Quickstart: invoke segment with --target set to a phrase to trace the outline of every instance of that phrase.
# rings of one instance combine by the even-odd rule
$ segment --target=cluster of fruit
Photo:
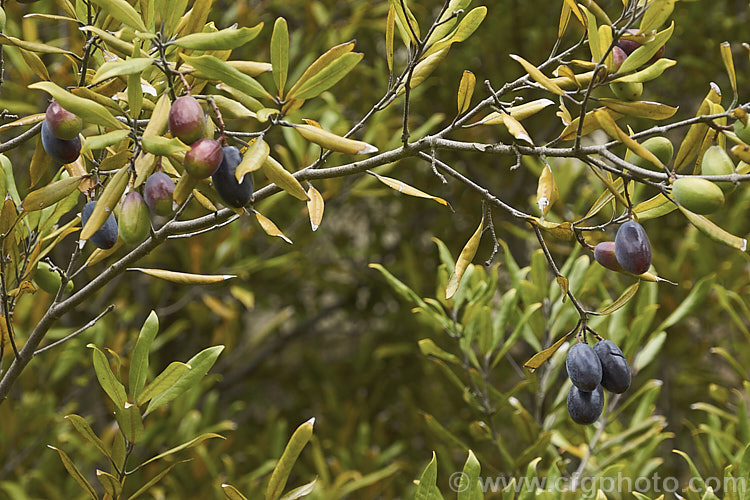
[[[183,164],[186,174],[196,180],[211,177],[213,186],[227,206],[242,208],[252,200],[253,184],[251,173],[245,174],[239,182],[234,174],[243,157],[235,146],[223,147],[217,139],[203,137],[206,129],[206,118],[202,107],[194,97],[189,95],[177,98],[170,108],[168,120],[170,133],[191,148],[185,155]],[[126,244],[139,244],[149,235],[152,213],[165,217],[170,216],[174,210],[173,198],[176,185],[172,178],[162,172],[154,172],[145,182],[142,196],[136,191],[130,191],[124,198],[119,209],[119,223],[111,212],[100,228],[89,239],[97,248],[108,249],[114,247],[119,235]],[[41,131],[44,150],[57,164],[66,164],[75,161],[80,156],[82,119],[66,110],[54,100],[47,108]],[[86,203],[81,212],[81,223],[85,226],[97,203],[93,200]]]
[[[611,270],[639,275],[645,273],[650,268],[652,255],[650,243],[644,228],[636,221],[628,221],[619,227],[614,242],[610,241],[601,242],[594,247],[594,259],[605,267]]]
[[[630,39],[625,39],[621,38],[612,50],[613,70],[616,71],[620,68],[629,55],[641,46],[640,42]],[[615,96],[624,100],[635,100],[639,99],[643,92],[643,82],[614,82],[609,86]],[[652,64],[662,57],[665,51],[665,47],[663,44],[646,64]],[[629,29],[628,33],[632,35],[637,35],[640,31],[637,29]]]
[[[604,404],[603,388],[615,394],[621,394],[629,388],[631,381],[631,374],[629,364],[619,347],[610,340],[601,340],[592,347],[583,341],[574,345],[569,349],[566,359],[566,369],[572,385],[567,398],[567,409],[574,422],[581,424],[591,424],[599,418],[603,410]]]

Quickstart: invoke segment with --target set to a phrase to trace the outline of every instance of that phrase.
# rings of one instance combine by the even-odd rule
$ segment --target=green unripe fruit
[[[699,178],[683,177],[674,181],[672,188],[672,193],[676,201],[681,205],[692,212],[703,215],[711,214],[720,208],[724,202],[724,196],[722,190],[715,184],[705,179]]]
[[[743,125],[743,123],[738,119],[734,124],[734,131],[738,138],[747,144],[750,144],[750,121],[749,119],[747,125]]]
[[[670,140],[665,137],[652,137],[643,142],[641,145],[646,149],[657,157],[665,166],[670,164],[672,160],[674,152],[674,147]],[[655,165],[649,161],[633,153],[629,160],[631,163],[642,168],[651,169],[655,168]]]
[[[145,240],[149,234],[151,225],[149,209],[142,197],[139,193],[132,191],[126,196],[121,205],[119,217],[119,232],[122,239],[127,243],[133,245],[138,244]]]
[[[634,101],[639,99],[643,92],[643,84],[640,82],[614,82],[610,84],[610,88],[616,97],[623,100]]]
[[[62,278],[58,272],[52,270],[49,264],[43,261],[38,264],[34,277],[34,280],[39,287],[46,292],[53,295],[57,294],[62,282]],[[64,292],[69,293],[73,291],[74,285],[72,281],[67,281]]]
[[[730,175],[735,173],[734,163],[726,151],[721,147],[717,145],[708,148],[703,157],[701,168],[703,175]],[[736,186],[731,182],[719,182],[715,184],[720,187],[725,193],[732,190]]]

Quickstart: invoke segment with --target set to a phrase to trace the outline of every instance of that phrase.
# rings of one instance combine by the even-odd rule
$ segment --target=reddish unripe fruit
[[[621,66],[627,57],[627,55],[624,50],[619,47],[620,46],[615,46],[612,51],[613,61],[613,68],[612,68],[614,72],[618,71]]]
[[[223,159],[219,167],[212,177],[214,187],[221,197],[224,202],[229,206],[236,208],[241,208],[248,204],[252,198],[253,190],[253,185],[252,174],[248,173],[243,176],[241,182],[237,181],[235,176],[236,168],[240,164],[242,157],[238,149],[233,146],[223,147]]]
[[[122,203],[119,215],[119,231],[120,235],[125,242],[129,244],[137,244],[142,242],[148,237],[150,230],[150,215],[148,207],[140,194],[132,190],[124,199]]]
[[[172,135],[178,138],[186,144],[192,144],[201,138],[204,133],[205,121],[205,115],[199,102],[193,97],[188,95],[177,98],[172,105],[169,114],[169,128]]]
[[[188,174],[195,178],[200,179],[208,177],[214,174],[219,167],[223,159],[224,154],[220,143],[213,139],[205,138],[199,140],[192,145],[191,150],[186,153],[184,161],[184,167]]]
[[[159,215],[164,216],[168,216],[172,214],[173,210],[173,193],[175,188],[175,184],[171,178],[162,172],[153,173],[147,180],[144,189],[144,199],[150,210]]]
[[[118,230],[117,221],[111,212],[102,225],[89,239],[95,246],[101,249],[108,249],[113,247],[117,241],[118,237]],[[81,227],[85,226],[95,207],[97,201],[88,201],[82,210],[81,217]]]
[[[638,275],[647,271],[650,267],[652,254],[649,240],[643,227],[638,223],[634,221],[628,221],[620,226],[615,238],[615,253],[617,261],[625,271]]]
[[[45,120],[50,133],[58,139],[71,140],[77,138],[82,128],[82,122],[81,118],[65,109],[56,101],[52,101],[46,111]]]
[[[617,262],[615,254],[615,245],[614,241],[605,241],[597,244],[594,250],[594,257],[597,262],[606,268],[618,272],[622,272],[623,270],[619,263]]]
[[[41,135],[42,144],[47,154],[58,163],[63,164],[71,163],[77,159],[81,150],[81,139],[77,136],[71,140],[66,140],[60,139],[54,136],[49,129],[46,120],[42,122]]]
[[[617,41],[617,46],[624,51],[626,55],[629,55],[641,46],[642,44],[632,40],[627,40],[621,39]],[[662,46],[646,64],[651,64],[655,62],[662,57],[665,51],[665,46]],[[632,34],[638,34],[640,30],[636,29],[628,29],[628,32]]]

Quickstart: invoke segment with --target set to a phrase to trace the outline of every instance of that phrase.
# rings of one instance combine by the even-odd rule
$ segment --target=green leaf
[[[199,383],[213,365],[224,348],[223,344],[205,349],[191,358],[187,363],[191,368],[182,375],[177,382],[172,385],[169,389],[163,392],[151,400],[145,413],[147,415],[159,407],[172,401],[186,391]]]
[[[92,83],[95,84],[109,79],[114,77],[138,74],[142,72],[153,64],[154,60],[148,57],[141,57],[120,61],[108,61],[101,65],[94,76]]]
[[[190,151],[191,147],[185,144],[178,138],[168,138],[160,136],[149,136],[142,138],[142,142],[143,150],[156,156],[169,156]]]
[[[134,493],[128,497],[128,500],[134,500],[139,497],[146,492],[157,483],[171,471],[177,464],[172,464],[163,470],[153,477]]]
[[[108,14],[130,27],[142,32],[147,32],[147,29],[141,17],[135,9],[125,0],[90,0],[95,4],[99,5],[103,9],[105,14]]]
[[[221,486],[225,495],[226,499],[231,500],[249,500],[233,486],[228,484],[222,484]]]
[[[646,82],[658,78],[667,69],[678,63],[674,60],[662,58],[646,68],[640,71],[614,79],[613,82]]]
[[[691,473],[691,483],[700,491],[704,491],[706,486],[702,477],[694,463],[688,454],[684,452],[679,450],[673,449],[672,451],[677,454],[681,456],[685,459],[689,466]]]
[[[251,28],[246,27],[234,28],[228,28],[210,33],[191,33],[174,41],[173,44],[185,49],[196,50],[232,50],[242,46],[257,37],[263,26],[262,22]]]
[[[658,34],[649,42],[640,46],[627,57],[619,69],[617,73],[627,73],[636,69],[649,61],[670,38],[674,29],[674,21],[669,27]],[[649,11],[652,9],[649,6]]]
[[[159,321],[155,311],[151,311],[144,323],[140,331],[132,356],[129,372],[129,388],[131,395],[134,400],[138,400],[138,396],[144,387],[148,373],[150,348],[159,328]]]
[[[105,134],[86,137],[83,143],[81,153],[85,153],[89,151],[100,150],[118,143],[130,135],[130,130],[117,130]]]
[[[119,382],[110,368],[106,355],[94,344],[89,344],[86,346],[93,349],[93,361],[95,372],[100,384],[103,389],[118,408],[124,408],[127,398],[124,386]]]
[[[86,420],[81,416],[74,414],[70,414],[65,417],[81,435],[94,445],[94,447],[102,453],[106,457],[111,460],[112,460],[111,454],[99,437],[94,432]]]
[[[190,56],[180,53],[180,57],[191,66],[202,73],[209,75],[215,80],[218,80],[245,93],[257,98],[271,98],[271,95],[253,78],[243,73],[221,60],[212,55]]]
[[[350,52],[342,55],[313,75],[311,75],[301,84],[302,77],[289,92],[287,96],[287,100],[296,99],[309,99],[317,96],[337,83],[349,73],[360,61],[365,54]]]
[[[457,500],[481,500],[484,498],[482,488],[482,484],[479,480],[479,476],[481,468],[480,464],[473,452],[469,450],[467,459],[464,465],[457,490],[458,491]]]
[[[432,458],[424,470],[420,477],[414,499],[417,500],[433,500],[442,499],[442,496],[436,486],[437,478],[437,459],[433,450]]]
[[[82,118],[84,122],[88,122],[106,127],[117,129],[128,129],[127,125],[119,121],[102,105],[92,101],[75,95],[60,87],[52,82],[38,82],[28,86],[27,88],[43,90],[49,94],[65,109],[77,115]]]
[[[689,294],[682,302],[655,330],[658,331],[664,330],[680,322],[687,316],[695,311],[698,307],[702,306],[716,279],[716,275],[711,275],[703,278],[696,283],[691,289]]]
[[[306,496],[310,494],[313,490],[317,482],[317,478],[309,482],[290,491],[279,500],[295,500]],[[348,483],[350,486],[353,481]]]
[[[638,281],[629,287],[613,302],[599,312],[595,313],[597,315],[606,315],[614,312],[622,307],[628,303],[635,295],[639,287],[640,281]]]
[[[663,346],[667,335],[665,331],[661,331],[648,341],[646,344],[637,355],[634,361],[633,366],[634,371],[638,372],[652,362],[655,357],[656,357]]]
[[[124,436],[125,436],[129,443],[134,444],[138,442],[144,433],[143,418],[138,407],[129,403],[123,408],[115,407],[115,416],[119,426]]]
[[[681,206],[678,207],[682,211],[683,215],[697,228],[713,240],[737,249],[743,252],[747,250],[747,240],[743,238],[731,234],[715,224],[704,216],[696,214],[688,210]]]
[[[288,73],[289,55],[289,37],[287,23],[283,17],[278,17],[275,23],[271,39],[270,53],[273,75],[279,97],[283,99],[284,89]]]
[[[421,353],[426,356],[431,356],[455,364],[460,365],[460,360],[454,355],[445,351],[436,345],[434,341],[429,338],[418,340],[418,345]]]
[[[647,33],[660,27],[668,18],[672,14],[676,0],[653,0],[649,2],[648,7],[641,20],[640,29],[641,33]]]
[[[312,78],[336,61],[345,54],[350,53],[354,47],[354,41],[340,44],[333,47],[319,57],[304,71],[302,75],[292,87],[288,94],[290,99],[300,86],[304,85]]]
[[[157,396],[171,387],[178,381],[185,372],[191,369],[191,367],[181,362],[173,362],[147,386],[143,390],[137,400],[139,406],[147,402],[152,398]]]
[[[95,491],[91,485],[80,472],[68,455],[62,450],[48,444],[49,448],[57,451],[64,466],[73,479],[80,485],[82,489],[88,493],[91,498],[98,500],[98,497]]]
[[[444,298],[449,299],[453,297],[458,289],[463,275],[476,254],[481,238],[484,220],[482,220],[477,228],[465,245],[458,258],[455,265],[454,270],[449,279]]]
[[[47,185],[37,190],[30,192],[23,201],[22,205],[23,211],[30,212],[44,209],[56,203],[75,191],[81,182],[82,177],[76,176],[63,179]]]
[[[106,493],[112,498],[119,498],[122,491],[122,486],[118,480],[112,475],[106,472],[96,469],[96,475],[98,480],[103,487]]]
[[[302,450],[312,437],[315,419],[311,418],[296,429],[286,446],[276,466],[273,471],[265,493],[265,500],[276,500],[280,498],[285,486],[292,468]]]
[[[226,439],[222,436],[215,433],[204,433],[189,441],[166,451],[153,457],[140,465],[141,468],[148,464],[149,464],[167,456],[174,454],[180,451],[194,447],[206,440],[214,438]]]

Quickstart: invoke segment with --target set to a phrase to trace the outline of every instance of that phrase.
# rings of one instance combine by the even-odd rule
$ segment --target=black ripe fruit
[[[156,172],[147,179],[144,188],[144,196],[145,202],[151,211],[162,216],[168,216],[172,214],[173,210],[173,194],[175,187],[174,181],[167,175],[161,172]]]
[[[615,253],[617,261],[623,269],[630,273],[638,275],[647,271],[650,267],[652,254],[649,240],[643,227],[638,223],[634,221],[628,221],[620,226],[615,238]]]
[[[619,394],[624,392],[629,388],[631,381],[631,374],[629,365],[625,357],[620,349],[616,344],[609,340],[603,340],[596,343],[593,349],[597,355],[601,363],[602,371],[602,376],[601,385],[606,389],[611,392]]]
[[[577,343],[568,350],[566,361],[566,370],[574,386],[583,391],[588,392],[595,390],[602,380],[602,367],[599,358],[593,349],[587,343]]]
[[[178,138],[184,143],[189,145],[200,139],[204,135],[205,119],[205,114],[199,102],[193,97],[188,95],[177,98],[171,106],[169,114],[169,128],[172,135]]]
[[[620,272],[624,270],[622,268],[616,260],[615,251],[615,243],[612,241],[605,241],[597,244],[594,249],[594,257],[597,262],[606,268],[611,270]]]
[[[118,237],[118,226],[114,216],[111,212],[104,223],[89,239],[95,246],[101,249],[108,249],[113,247],[117,241]],[[81,213],[81,223],[82,227],[85,225],[92,213],[97,201],[89,201],[84,206]]]
[[[65,109],[56,101],[52,101],[46,110],[45,121],[50,133],[58,139],[71,140],[77,138],[82,128],[82,122],[81,118]]]
[[[604,404],[604,398],[603,391],[601,386],[597,386],[594,391],[590,392],[581,391],[574,385],[570,390],[567,399],[567,405],[568,411],[573,421],[579,424],[590,424],[595,422],[600,416],[603,410]]]
[[[235,208],[241,208],[248,204],[252,198],[253,190],[253,182],[251,173],[245,174],[240,183],[236,179],[235,172],[242,159],[240,152],[236,147],[232,146],[223,147],[223,158],[221,164],[212,177],[214,187],[225,203],[229,206]]]
[[[214,174],[223,160],[223,150],[219,142],[210,138],[203,138],[192,144],[190,151],[186,153],[184,161],[184,168],[188,174],[197,179],[201,179],[206,178]]]
[[[81,150],[81,140],[77,135],[74,139],[68,140],[60,139],[54,136],[51,131],[45,119],[42,123],[41,134],[42,144],[47,154],[58,163],[63,164],[71,163],[77,159]]]

